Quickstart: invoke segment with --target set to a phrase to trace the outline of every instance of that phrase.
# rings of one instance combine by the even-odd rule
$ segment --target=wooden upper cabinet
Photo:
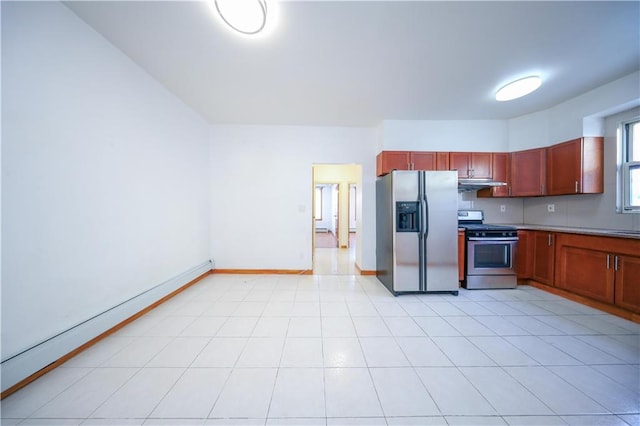
[[[511,159],[510,163],[511,167],[511,196],[536,196],[545,195],[546,171],[546,148],[530,149],[511,153]]]
[[[411,170],[436,170],[436,152],[410,152],[410,158]]]
[[[493,180],[495,181],[508,183],[507,185],[481,189],[477,193],[477,197],[481,198],[502,197],[506,197],[510,196],[510,161],[511,155],[508,153],[492,153],[492,166]]]
[[[450,156],[449,152],[436,152],[436,170],[442,170],[446,171],[450,170]]]
[[[410,156],[409,157],[410,152],[406,151],[384,151],[379,153],[376,159],[377,176],[385,175],[394,170],[409,170]]]
[[[436,158],[438,153],[434,152],[406,151],[381,151],[376,158],[376,173],[378,177],[389,173],[393,170],[436,170],[437,163]]]
[[[594,193],[602,193],[604,190],[603,171],[604,166],[603,137],[584,137],[547,147],[547,168],[546,172],[547,190],[547,195],[560,195]]]
[[[488,152],[484,152],[480,153],[476,152],[449,152],[449,170],[458,170],[458,176],[461,178],[493,178],[492,169],[492,153]]]
[[[450,162],[449,166],[450,170],[458,170],[458,177],[463,178],[468,178],[469,176],[471,166],[470,159],[470,153],[462,152],[450,152],[449,155]]]

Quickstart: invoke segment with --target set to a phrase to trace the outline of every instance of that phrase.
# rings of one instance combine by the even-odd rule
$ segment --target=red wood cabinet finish
[[[607,259],[611,257],[608,253],[583,247],[577,247],[563,242],[559,242],[556,286],[560,288],[597,300],[608,303],[614,303],[614,276],[606,267]]]
[[[491,198],[510,197],[510,183],[511,179],[510,172],[510,163],[511,155],[508,153],[492,153],[492,163],[493,181],[506,182],[507,186],[502,186],[482,189],[477,192],[477,197],[482,198]]]
[[[438,170],[442,170],[446,171],[450,170],[450,157],[449,152],[436,152],[436,169]]]
[[[603,137],[584,137],[547,147],[547,168],[546,172],[547,188],[547,195],[557,195],[595,193],[602,193],[604,189],[603,169],[604,165],[603,142]]]
[[[488,152],[449,152],[449,166],[450,170],[458,170],[458,176],[462,178],[492,178],[492,153]]]
[[[640,313],[640,256],[634,256],[616,254],[614,259],[615,277],[615,304],[625,309]],[[638,251],[640,254],[640,247]]]
[[[532,277],[533,254],[531,231],[523,230],[518,230],[518,247],[516,263],[517,267],[516,273],[518,279],[528,279]]]
[[[628,311],[640,313],[640,240],[572,234],[557,234],[557,243],[555,281],[558,287],[589,298],[617,306]]]
[[[411,152],[410,155],[411,170],[436,170],[436,152]]]
[[[545,195],[546,155],[546,148],[530,149],[511,153],[511,196],[536,196]]]
[[[393,170],[436,170],[436,152],[402,151],[381,151],[376,158],[376,173],[378,177],[389,173]]]
[[[532,231],[533,260],[532,271],[532,279],[538,282],[549,285],[554,285],[554,263],[555,259],[554,255],[555,235],[554,233],[543,231]]]
[[[387,174],[393,170],[409,170],[409,165],[410,161],[409,156],[409,152],[405,151],[382,151],[376,158],[376,162],[377,176],[381,176]]]

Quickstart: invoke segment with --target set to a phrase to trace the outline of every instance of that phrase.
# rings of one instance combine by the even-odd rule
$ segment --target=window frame
[[[633,142],[633,136],[640,139],[640,132],[631,136],[630,130],[634,124],[640,125],[640,115],[631,119],[623,121],[619,123],[617,135],[618,143],[618,189],[616,211],[619,213],[631,213],[640,214],[640,203],[634,205],[630,198],[631,190],[631,171],[636,170],[640,170],[640,160],[634,161],[629,160],[634,158],[633,145],[635,143],[637,149],[640,145],[640,140]],[[640,153],[635,152],[636,157],[640,157]],[[640,182],[636,183],[640,187]]]

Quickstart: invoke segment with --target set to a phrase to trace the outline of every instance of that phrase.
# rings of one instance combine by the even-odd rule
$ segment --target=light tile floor
[[[393,297],[375,278],[351,275],[261,276],[212,275],[1,402],[2,425],[467,425],[640,425],[640,326],[528,286],[512,290],[467,291],[462,288],[459,296],[433,294]]]

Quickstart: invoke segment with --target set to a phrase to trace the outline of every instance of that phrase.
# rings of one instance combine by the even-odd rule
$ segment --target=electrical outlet
[[[505,211],[506,213],[506,205],[500,205],[500,212],[504,213]]]
[[[555,212],[555,204],[548,204],[547,207],[547,211],[551,213]]]

